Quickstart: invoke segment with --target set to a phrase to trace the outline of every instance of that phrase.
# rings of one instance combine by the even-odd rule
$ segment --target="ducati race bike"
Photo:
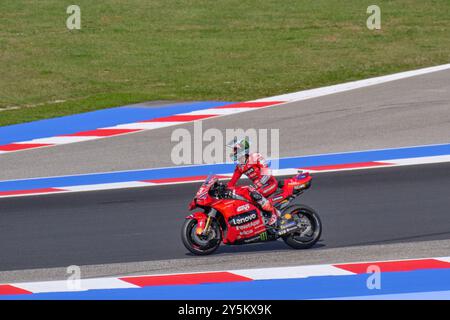
[[[208,176],[199,189],[189,206],[189,210],[201,209],[187,216],[182,227],[181,235],[184,246],[192,253],[196,255],[208,255],[217,250],[221,243],[228,245],[234,245],[273,241],[281,238],[286,244],[295,249],[306,249],[312,247],[320,238],[322,230],[321,220],[315,210],[305,205],[299,204],[291,204],[293,200],[311,186],[312,177],[307,173],[299,171],[297,175],[279,182],[277,191],[268,199],[281,213],[276,225],[267,225],[272,213],[263,211],[254,204],[249,194],[249,186],[239,186],[229,189],[214,176]]]

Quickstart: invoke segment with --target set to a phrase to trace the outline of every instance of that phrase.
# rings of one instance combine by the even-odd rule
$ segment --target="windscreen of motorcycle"
[[[205,199],[207,196],[207,194],[210,189],[218,180],[218,178],[213,175],[209,175],[203,183],[199,189],[196,194],[196,198],[202,200],[200,199]]]

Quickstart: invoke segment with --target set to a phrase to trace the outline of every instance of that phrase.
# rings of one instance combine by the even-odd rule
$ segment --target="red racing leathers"
[[[253,200],[260,205],[263,210],[276,214],[275,208],[272,205],[266,198],[271,195],[277,190],[278,184],[277,180],[271,175],[270,170],[264,158],[258,153],[254,153],[249,155],[244,164],[238,164],[236,167],[232,177],[228,184],[229,189],[230,188],[234,187],[237,182],[242,175],[243,174],[247,176],[253,183],[256,189],[252,192],[250,189],[250,194]]]

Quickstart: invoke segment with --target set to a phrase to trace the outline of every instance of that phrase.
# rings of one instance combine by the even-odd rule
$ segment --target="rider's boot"
[[[280,213],[272,204],[272,203],[258,192],[254,191],[250,194],[254,201],[258,204],[261,209],[264,216],[265,224],[274,228],[278,227],[278,218],[280,217]]]
[[[268,220],[267,225],[273,227],[279,226],[278,225],[278,221],[281,214],[270,202],[271,201],[266,200],[265,203],[261,204],[261,206],[262,210],[266,212],[270,217]]]

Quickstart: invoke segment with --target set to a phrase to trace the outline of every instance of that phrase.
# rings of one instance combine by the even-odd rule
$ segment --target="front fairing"
[[[211,206],[214,201],[213,202],[213,198],[208,195],[206,195],[208,196],[202,199],[198,199],[198,198],[195,200],[196,206],[201,207],[207,207]]]
[[[200,187],[196,194],[194,198],[189,205],[189,210],[192,210],[197,207],[206,207],[211,206],[215,199],[210,196],[209,192],[211,188],[218,180],[217,176],[209,175]]]

